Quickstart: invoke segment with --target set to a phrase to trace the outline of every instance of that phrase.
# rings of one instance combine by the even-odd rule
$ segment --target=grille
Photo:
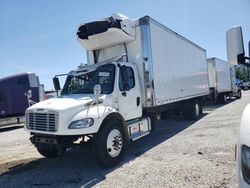
[[[27,128],[33,130],[45,131],[52,132],[56,132],[58,128],[58,114],[53,112],[54,113],[38,113],[30,112],[28,113],[27,122]]]

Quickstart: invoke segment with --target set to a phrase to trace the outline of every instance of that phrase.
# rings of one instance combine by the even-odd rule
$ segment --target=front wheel
[[[104,125],[98,133],[94,136],[92,145],[93,149],[93,151],[97,159],[100,164],[106,167],[112,167],[120,163],[122,159],[125,143],[125,133],[121,122],[117,120],[111,120],[104,124]]]

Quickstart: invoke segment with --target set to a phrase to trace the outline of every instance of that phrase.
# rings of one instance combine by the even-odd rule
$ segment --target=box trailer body
[[[95,63],[93,52],[97,50],[87,50],[88,64],[92,64],[104,61],[113,57],[121,55],[125,53],[127,54],[128,61],[136,64],[138,70],[142,94],[143,107],[152,107],[175,102],[191,98],[207,95],[209,95],[207,66],[206,61],[206,51],[202,48],[190,41],[163,25],[146,15],[145,17],[135,20],[131,23],[135,28],[135,39],[122,44],[120,44],[104,48],[98,49],[98,58]],[[79,42],[85,47],[87,42],[83,43]],[[145,57],[148,61],[143,61]],[[107,44],[103,46],[109,46]]]
[[[32,92],[32,96],[31,98],[34,102],[38,102],[42,100],[43,96],[42,97],[42,92],[40,86],[38,77],[33,73],[21,73],[23,74],[19,74],[10,76],[3,78],[0,79],[0,116],[1,118],[17,116],[23,115],[25,114],[25,110],[29,107],[27,96],[24,94],[30,90]]]
[[[72,147],[72,143],[80,137],[84,141],[91,140],[94,152],[99,162],[104,165],[110,167],[115,165],[120,161],[126,143],[140,138],[150,133],[155,128],[155,118],[162,112],[173,110],[183,111],[188,118],[198,119],[202,112],[202,98],[209,94],[209,85],[206,58],[206,51],[197,45],[176,33],[148,16],[133,20],[119,14],[115,14],[108,18],[84,24],[80,26],[77,33],[79,42],[87,51],[88,64],[69,72],[60,97],[52,98],[34,105],[26,110],[26,122],[25,129],[31,133],[31,140],[39,152],[46,157],[55,157],[61,155],[68,147]],[[58,74],[53,80],[56,90],[60,90]]]
[[[212,57],[214,58],[208,58],[207,61],[208,66],[209,82],[210,94],[213,95],[213,99],[218,99],[222,102],[226,102],[226,97],[233,97],[240,98],[241,94],[240,87],[239,89],[236,85],[235,68],[235,67],[227,62],[218,58]]]
[[[211,58],[207,60],[208,64],[209,82],[209,87],[211,88],[215,88],[218,93],[229,92],[232,90],[232,73],[233,73],[231,69],[232,69],[231,65],[225,61],[222,60],[217,58]]]

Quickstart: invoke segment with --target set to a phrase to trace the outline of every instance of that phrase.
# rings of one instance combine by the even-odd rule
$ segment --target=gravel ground
[[[43,158],[29,142],[29,134],[19,127],[0,128],[0,187],[90,187],[166,187],[209,187],[213,188],[218,187],[238,187],[236,172],[236,163],[234,160],[234,145],[236,141],[237,130],[240,122],[241,115],[245,106],[250,100],[250,91],[244,91],[242,99],[236,101],[232,101],[226,105],[214,105],[206,107],[204,111],[204,116],[198,121],[186,121],[177,117],[172,117],[165,120],[158,121],[157,130],[148,136],[131,144],[127,150],[122,164],[110,169],[103,168],[98,165],[88,147],[80,148],[68,151],[63,156],[56,159],[49,159]]]

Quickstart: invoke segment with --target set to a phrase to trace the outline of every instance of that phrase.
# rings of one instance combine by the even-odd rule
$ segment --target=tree
[[[85,65],[82,63],[80,63],[80,66],[79,64],[78,69],[80,69],[84,67]]]
[[[243,66],[237,66],[235,70],[235,72],[236,78],[242,80],[244,82],[250,81],[249,80],[249,73],[247,67]]]

